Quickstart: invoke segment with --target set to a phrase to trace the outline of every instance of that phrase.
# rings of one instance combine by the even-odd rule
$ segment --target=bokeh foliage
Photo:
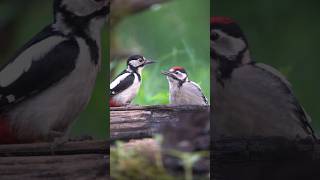
[[[52,14],[53,12],[52,7],[53,1],[33,0],[24,1],[18,0],[4,0],[0,2],[0,29],[2,34],[0,34],[0,46],[3,47],[0,52],[0,62],[3,63],[10,59],[19,48],[47,25],[52,22]],[[103,64],[102,70],[99,74],[94,92],[89,105],[85,111],[81,113],[79,117],[74,124],[71,131],[71,136],[90,135],[96,138],[103,139],[107,137],[108,124],[106,110],[106,91],[105,89],[107,85],[107,70],[109,66],[107,60],[107,29],[105,29],[103,36]]]
[[[320,129],[320,106],[319,102],[320,96],[320,86],[319,79],[320,73],[319,69],[320,61],[319,55],[320,29],[320,25],[319,21],[320,13],[319,9],[320,5],[320,1],[312,0],[308,1],[292,0],[270,0],[266,1],[246,0],[239,1],[229,0],[214,0],[212,3],[213,10],[210,15],[228,16],[233,18],[239,23],[246,35],[250,45],[252,55],[255,61],[262,62],[273,66],[280,70],[290,81],[296,95],[313,120],[312,124],[319,133]]]
[[[168,83],[166,79],[160,72],[168,69],[173,66],[182,66],[186,68],[190,79],[198,83],[202,88],[205,94],[209,99],[210,91],[210,74],[209,27],[210,0],[197,1],[191,0],[174,0],[160,5],[156,5],[146,11],[127,18],[118,25],[114,30],[120,44],[125,49],[134,49],[146,57],[157,61],[157,63],[146,67],[143,72],[142,83],[139,93],[133,103],[143,105],[164,104],[168,104]],[[116,68],[116,72],[113,76],[113,78],[125,68],[125,59],[116,59],[111,66]]]

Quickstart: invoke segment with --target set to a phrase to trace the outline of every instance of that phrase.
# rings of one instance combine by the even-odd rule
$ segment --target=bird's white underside
[[[118,104],[123,105],[130,103],[132,103],[131,102],[137,94],[139,90],[141,83],[141,81],[139,81],[137,74],[134,73],[134,77],[135,76],[133,84],[128,88],[116,95],[112,97],[112,100]],[[118,81],[113,84],[119,83]],[[126,77],[122,75],[122,78]],[[111,84],[110,87],[111,89]]]

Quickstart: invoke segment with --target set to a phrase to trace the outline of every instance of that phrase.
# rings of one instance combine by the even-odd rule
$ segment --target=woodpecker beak
[[[144,65],[152,64],[156,62],[149,60],[145,60]]]
[[[167,71],[162,71],[161,73],[166,76],[173,77],[172,73]]]

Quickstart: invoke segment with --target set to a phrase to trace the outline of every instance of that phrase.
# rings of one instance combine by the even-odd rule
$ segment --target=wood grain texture
[[[70,142],[54,148],[52,148],[52,144],[48,143],[30,144],[4,145],[0,145],[0,180],[13,180],[30,179],[34,180],[41,179],[57,180],[64,179],[79,179],[83,180],[102,179],[108,179],[109,169],[109,160],[107,155],[109,150],[108,142],[104,141],[86,141],[82,142]]]
[[[175,126],[179,126],[180,123],[188,117],[191,118],[189,115],[201,113],[206,115],[206,116],[209,121],[209,106],[173,106],[162,105],[158,106],[138,106],[122,107],[110,108],[110,136],[111,140],[125,140],[146,138],[151,136],[162,131],[163,127],[168,125]]]

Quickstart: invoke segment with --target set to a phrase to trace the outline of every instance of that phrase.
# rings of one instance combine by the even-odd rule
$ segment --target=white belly
[[[48,135],[52,130],[61,132],[65,132],[70,125],[84,109],[89,101],[95,84],[95,82],[99,67],[92,62],[91,59],[88,47],[82,39],[78,38],[77,41],[79,44],[81,54],[78,57],[82,57],[77,60],[75,69],[65,78],[61,80],[56,84],[48,89],[45,90],[41,93],[19,104],[8,114],[10,118],[13,129],[17,134],[19,139],[40,139],[47,138]]]
[[[132,103],[131,102],[137,94],[140,88],[140,86],[141,82],[139,82],[138,77],[135,73],[134,75],[135,77],[134,82],[130,87],[118,94],[112,97],[112,100],[118,104],[123,105],[130,103]]]

